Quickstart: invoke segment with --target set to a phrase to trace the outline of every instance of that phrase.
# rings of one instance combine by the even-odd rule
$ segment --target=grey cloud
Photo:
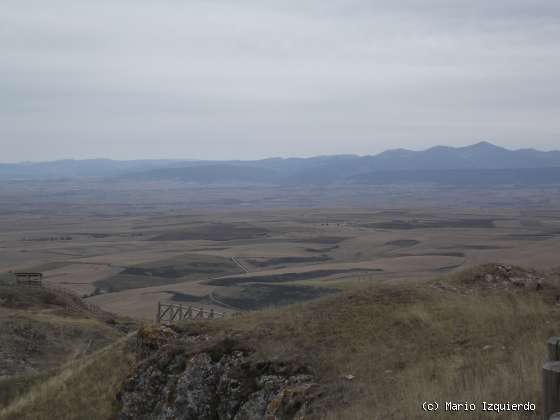
[[[560,92],[556,74],[560,64],[560,3],[537,0],[455,1],[434,0],[376,1],[349,0],[332,2],[252,0],[226,1],[54,1],[4,0],[0,6],[0,137],[4,160],[47,159],[71,157],[157,158],[162,157],[209,158],[245,158],[336,153],[374,153],[390,147],[424,148],[436,143],[461,144],[488,139],[506,146],[556,147],[560,126],[554,117],[560,107]]]

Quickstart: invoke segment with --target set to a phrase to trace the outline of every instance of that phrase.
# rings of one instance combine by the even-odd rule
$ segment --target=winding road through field
[[[236,258],[238,257],[233,257],[230,259],[246,273],[249,273],[249,269],[242,263]]]

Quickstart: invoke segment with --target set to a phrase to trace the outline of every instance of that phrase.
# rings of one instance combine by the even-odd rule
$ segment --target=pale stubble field
[[[228,312],[301,301],[349,288],[356,284],[413,281],[431,278],[482,263],[495,262],[547,269],[558,265],[556,249],[560,246],[560,220],[554,211],[419,209],[414,210],[313,210],[215,211],[168,214],[108,216],[5,215],[0,218],[0,272],[9,277],[10,272],[29,270],[44,272],[46,282],[72,289],[90,301],[112,312],[145,320],[153,319],[158,301],[183,303]]]

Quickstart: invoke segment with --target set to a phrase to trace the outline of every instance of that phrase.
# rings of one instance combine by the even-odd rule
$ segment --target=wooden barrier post
[[[548,339],[547,343],[548,357],[548,361],[560,361],[560,337],[552,337]]]
[[[559,397],[560,393],[560,361],[551,361],[544,364],[542,372],[543,400],[543,420],[549,420],[552,414],[560,411]]]
[[[553,419],[560,420],[560,337],[551,337],[547,342],[547,352],[548,360],[544,365],[542,371],[542,387],[543,409],[543,420],[551,420]]]
[[[158,325],[161,321],[161,302],[158,301],[158,306],[156,322]]]

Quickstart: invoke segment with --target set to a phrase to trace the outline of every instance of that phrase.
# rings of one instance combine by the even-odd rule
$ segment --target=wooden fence
[[[156,320],[157,323],[171,323],[189,319],[196,320],[222,318],[226,315],[223,313],[214,311],[213,309],[207,310],[203,308],[198,308],[191,306],[184,306],[180,304],[174,304],[158,302],[158,306]]]
[[[66,311],[77,312],[88,312],[97,317],[107,319],[114,318],[114,315],[102,309],[97,305],[84,301],[82,297],[77,293],[69,289],[57,286],[47,284],[42,281],[43,277],[41,273],[16,273],[16,281],[15,286],[24,287],[39,288],[47,291],[59,297],[64,302]]]
[[[61,287],[43,284],[42,288],[64,298],[68,310],[89,312],[99,317],[106,318],[112,318],[114,315],[102,309],[98,306],[89,302],[84,301],[80,295],[69,289]]]

